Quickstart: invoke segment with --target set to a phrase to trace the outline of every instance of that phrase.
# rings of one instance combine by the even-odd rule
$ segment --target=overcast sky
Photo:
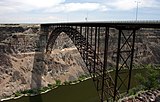
[[[133,0],[0,0],[0,23],[33,23],[60,22],[82,21],[85,21],[86,16],[87,17],[89,22],[90,21],[99,21],[128,20],[135,20],[136,18],[136,13],[137,3]],[[160,0],[139,0],[138,7],[138,20],[160,20]]]

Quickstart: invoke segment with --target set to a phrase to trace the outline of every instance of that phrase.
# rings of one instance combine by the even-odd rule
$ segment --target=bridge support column
[[[105,98],[104,99],[105,95],[104,92],[106,91],[108,95],[108,90],[105,90],[105,84],[104,86],[106,79],[107,74],[106,76],[107,66],[107,60],[108,52],[107,54],[108,50],[108,46],[109,34],[109,29],[110,28],[106,27],[106,31],[104,32],[106,32],[105,37],[105,42],[104,55],[104,60],[103,71],[102,76],[103,74],[102,81],[102,89],[101,98],[101,102],[103,102]],[[109,89],[109,88],[110,87],[106,88]]]
[[[41,41],[40,46],[42,46],[44,47],[44,51],[45,49],[49,35],[49,26],[41,25],[40,32],[40,38],[39,36],[40,40],[39,39],[40,43]]]
[[[131,83],[132,69],[134,53],[135,38],[136,34],[136,30],[139,30],[136,28],[117,28],[119,32],[118,39],[118,45],[116,53],[116,66],[115,77],[114,94],[114,100],[115,102],[118,98],[117,95],[119,92],[124,93],[129,91]]]

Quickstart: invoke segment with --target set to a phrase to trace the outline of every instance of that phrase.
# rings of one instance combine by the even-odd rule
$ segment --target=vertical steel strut
[[[114,81],[111,76],[107,69],[108,50],[109,32],[110,26],[97,26],[99,25],[89,26],[84,25],[77,26],[79,25],[73,26],[69,25],[71,26],[64,25],[66,26],[56,25],[55,25],[51,28],[54,28],[52,33],[48,39],[48,41],[46,51],[51,50],[55,40],[59,33],[64,32],[68,35],[76,46],[80,53],[85,63],[90,74],[93,78],[93,80],[96,86],[96,88],[100,97],[101,102],[108,101],[115,101],[118,99],[119,95],[119,90],[124,87],[124,92],[128,92],[130,88],[130,84],[132,75],[132,69],[134,50],[135,37],[136,31],[137,29],[133,27],[134,28],[128,28],[119,27],[117,28],[119,32],[118,37],[118,46],[116,52],[116,62],[115,77]],[[104,49],[102,52],[101,47],[101,37],[101,30],[104,30],[105,35],[104,39]],[[121,76],[122,73],[126,73],[126,77]],[[49,30],[49,27],[45,28]],[[126,72],[125,69],[129,69]]]
[[[127,92],[127,94],[130,88],[131,78],[132,73],[130,72],[132,72],[132,68],[134,53],[135,38],[136,30],[138,29],[134,28],[123,28],[119,27],[121,28],[116,28],[119,30],[118,41],[118,45],[116,53],[117,53],[116,58],[116,67],[115,78],[114,95],[114,101],[118,100],[117,99],[116,97],[119,91],[121,90],[121,93]],[[125,75],[124,77],[124,73],[126,73]],[[123,77],[122,75],[123,73]]]

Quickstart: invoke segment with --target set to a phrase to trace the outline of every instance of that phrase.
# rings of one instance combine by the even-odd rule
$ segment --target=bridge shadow
[[[44,58],[45,56],[45,49],[44,42],[43,42],[45,37],[42,35],[41,34],[36,42],[35,49],[34,61],[33,64],[33,68],[31,72],[31,81],[30,85],[31,91],[32,91],[34,96],[34,93],[35,95],[34,90],[40,89],[42,86],[42,80],[43,80],[42,78],[44,74],[45,68]],[[30,95],[29,100],[31,102],[43,102],[40,92],[37,92],[40,94],[33,97],[31,96]]]
[[[73,33],[77,34],[76,36],[80,37],[82,38],[83,36],[79,34],[80,33],[75,30],[70,28],[69,30],[73,30],[74,31],[72,33],[65,31],[65,29],[61,28],[62,29],[57,29],[55,30],[54,28],[52,34],[51,34],[49,39],[46,38],[48,38],[47,36],[49,35],[40,34],[40,35],[37,42],[36,43],[35,48],[36,48],[34,57],[33,68],[31,74],[31,82],[30,87],[33,91],[35,88],[35,90],[42,87],[43,85],[42,86],[43,80],[43,78],[42,78],[46,71],[45,70],[46,68],[45,67],[46,61],[45,56],[46,52],[49,52],[46,54],[50,54],[52,49],[53,49],[53,45],[55,44],[55,41],[57,38],[63,31],[64,30],[64,33],[71,39],[76,47],[77,48],[77,45],[80,44],[80,45],[84,43],[76,42],[74,42],[75,36],[72,36]],[[40,94],[34,97],[30,96],[29,99],[30,102],[43,102],[43,99],[41,95]],[[46,47],[45,43],[46,44],[48,45]],[[45,51],[46,50],[48,50],[49,48],[49,51]],[[46,43],[47,41],[49,43]],[[78,47],[79,49],[80,47],[80,46]],[[43,33],[42,31],[41,33]],[[45,42],[44,40],[45,38]],[[82,50],[84,50],[83,48]],[[84,68],[83,70],[85,70]],[[67,34],[68,33],[70,34]]]
[[[68,27],[59,27],[54,29],[53,28],[52,34],[51,32],[49,39],[46,35],[40,34],[40,35],[37,42],[35,47],[36,47],[34,59],[32,74],[31,78],[31,82],[30,86],[32,90],[43,87],[42,86],[43,80],[43,75],[44,75],[46,71],[44,70],[46,69],[45,66],[46,63],[45,54],[50,54],[52,52],[53,46],[54,45],[57,38],[62,32],[66,34],[73,42],[76,47],[80,53],[82,58],[83,58],[85,64],[92,63],[92,66],[95,61],[95,59],[99,60],[97,56],[96,58],[95,52],[92,47],[92,46],[87,43],[88,42],[84,36],[79,32],[76,29]],[[41,95],[37,95],[36,97],[30,97],[30,102],[43,102]],[[91,59],[87,61],[86,57],[89,57],[85,54],[87,53],[90,54]],[[95,69],[95,70],[102,66],[102,63],[98,62],[99,66],[97,65]],[[89,73],[91,74],[93,73],[93,69],[88,69]],[[99,84],[100,81],[96,82]],[[44,41],[44,39],[46,40],[48,41]],[[43,45],[47,43],[47,45]]]

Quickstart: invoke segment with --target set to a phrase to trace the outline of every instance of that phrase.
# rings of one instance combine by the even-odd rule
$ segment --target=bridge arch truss
[[[73,42],[79,51],[83,59],[92,78],[101,101],[102,102],[106,100],[111,101],[116,101],[119,97],[120,93],[126,93],[129,91],[130,87],[132,71],[132,68],[134,56],[134,51],[136,32],[141,28],[160,28],[160,24],[158,23],[144,23],[122,22],[108,22],[100,23],[93,22],[89,23],[68,23],[46,24],[42,24],[41,26],[41,30],[43,35],[46,36],[47,42],[46,48],[46,52],[49,53],[52,49],[55,41],[61,32],[62,32],[66,33]],[[110,75],[110,74],[111,69],[114,73],[114,75]],[[112,46],[111,43],[116,43]],[[124,69],[127,69],[127,71],[124,71]],[[124,75],[125,72],[125,76]]]

